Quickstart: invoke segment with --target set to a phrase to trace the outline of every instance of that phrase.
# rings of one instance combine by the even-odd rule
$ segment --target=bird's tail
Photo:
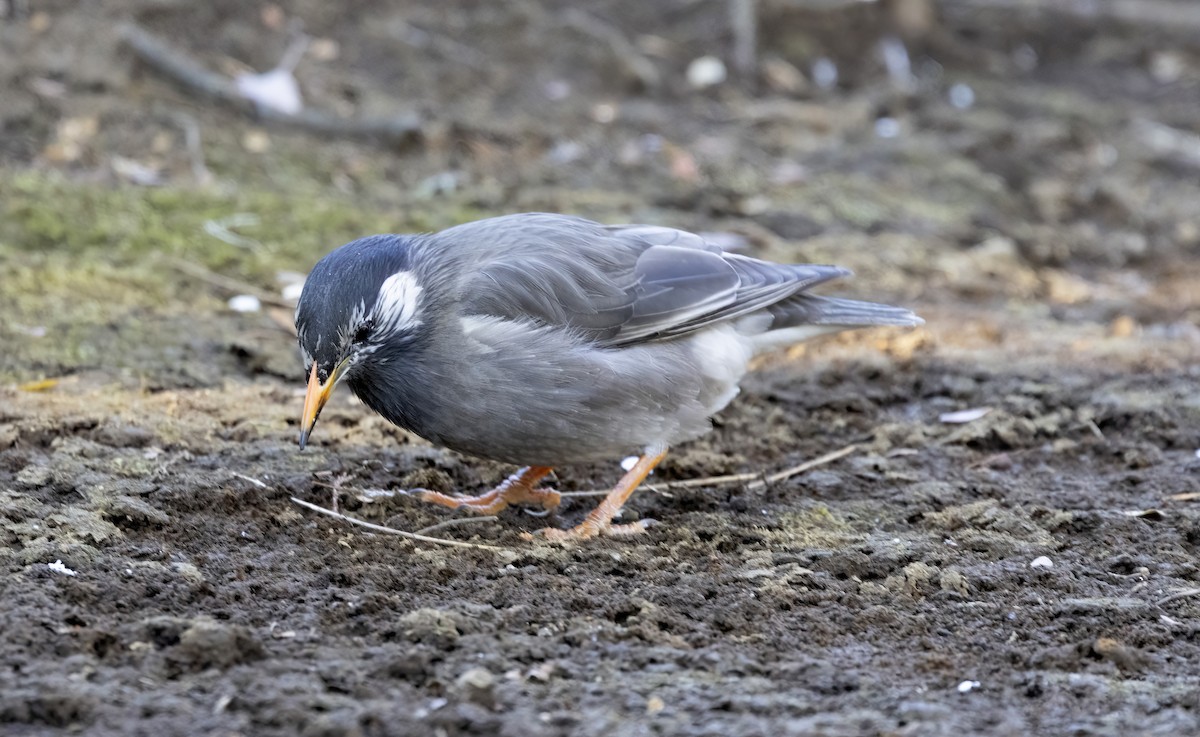
[[[848,299],[800,294],[765,308],[772,318],[771,324],[761,332],[756,331],[751,343],[756,353],[775,349],[825,335],[851,329],[878,326],[891,326],[910,327],[922,325],[925,321],[908,309],[881,304]]]
[[[840,298],[800,294],[772,305],[767,308],[773,319],[770,329],[775,330],[811,325],[844,328],[879,326],[916,326],[924,324],[924,320],[908,309],[876,303]]]

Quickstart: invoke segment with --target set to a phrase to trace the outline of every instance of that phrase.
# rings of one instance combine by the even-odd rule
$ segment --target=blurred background
[[[0,0],[0,722],[21,734],[540,735],[1176,735],[1200,733],[1195,683],[1200,613],[1200,145],[1200,3],[1190,0],[774,0],[410,1]],[[912,307],[928,320],[921,330],[852,332],[766,360],[706,438],[677,449],[657,471],[656,481],[692,480],[691,490],[638,493],[627,510],[665,522],[641,538],[563,549],[527,544],[518,532],[576,520],[586,504],[568,502],[560,518],[454,521],[395,492],[419,486],[448,492],[486,489],[513,470],[430,447],[368,412],[343,392],[327,407],[310,448],[294,446],[304,387],[291,312],[306,271],[328,250],[367,233],[428,231],[499,213],[545,210],[697,230],[725,248],[773,260],[842,264],[857,274],[825,291]],[[500,552],[426,546],[361,532],[293,505],[292,496],[398,528],[492,543]],[[556,487],[575,491],[605,488],[620,470],[614,464],[557,470]],[[755,487],[710,478],[791,468],[789,479]]]
[[[725,246],[773,259],[837,262],[860,273],[848,289],[927,308],[980,309],[978,321],[995,321],[997,308],[1015,308],[1105,326],[1123,336],[1139,331],[1197,341],[1196,282],[1188,260],[1200,250],[1200,130],[1200,6],[1184,0],[673,0],[669,2],[339,3],[40,2],[6,0],[0,7],[0,253],[4,261],[2,377],[28,381],[95,369],[127,371],[166,385],[208,383],[237,367],[224,349],[185,370],[175,354],[155,367],[152,335],[238,342],[216,329],[226,299],[249,293],[263,309],[288,306],[285,291],[324,251],[367,232],[436,229],[477,217],[522,210],[569,211],[608,221],[647,221],[709,232]],[[251,367],[283,373],[284,364],[268,357]]]

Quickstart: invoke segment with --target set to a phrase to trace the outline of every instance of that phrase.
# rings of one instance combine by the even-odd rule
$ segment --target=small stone
[[[302,282],[285,285],[281,291],[282,300],[291,303],[297,303],[303,291],[304,284]]]
[[[1053,562],[1048,556],[1041,556],[1036,558],[1029,563],[1029,567],[1036,569],[1049,569],[1053,567]]]
[[[271,145],[271,140],[269,135],[264,131],[260,129],[251,129],[244,134],[241,141],[243,148],[252,153],[262,153],[269,149]]]
[[[1160,84],[1170,84],[1180,81],[1186,71],[1187,63],[1183,55],[1176,51],[1168,50],[1155,52],[1150,56],[1149,63],[1151,76]]]
[[[48,485],[52,477],[52,472],[49,467],[36,465],[28,465],[19,472],[16,479],[18,485],[27,488],[39,488]]]
[[[952,106],[958,109],[968,109],[974,105],[975,99],[975,95],[974,91],[968,84],[958,83],[951,86],[948,93],[949,100]]]
[[[53,563],[47,564],[49,569],[54,572],[73,577],[77,575],[77,572],[63,564],[61,560],[56,559]]]
[[[703,56],[694,60],[689,64],[686,74],[688,82],[693,88],[702,89],[718,85],[724,82],[727,77],[727,70],[723,60],[713,56]]]
[[[261,302],[256,296],[243,294],[232,297],[228,302],[228,306],[232,311],[243,313],[260,312],[262,307]]]
[[[1111,337],[1118,338],[1128,338],[1133,336],[1137,331],[1138,325],[1135,319],[1129,315],[1120,315],[1111,322],[1109,328],[1109,333]]]
[[[979,688],[981,684],[979,681],[971,680],[964,680],[958,684],[957,689],[958,693],[967,693],[974,689]]]
[[[782,58],[773,56],[762,60],[762,75],[767,87],[773,91],[789,94],[797,94],[805,91],[808,86],[808,81],[803,72],[791,63]]]
[[[826,90],[830,89],[836,86],[838,82],[839,74],[838,68],[835,62],[826,57],[819,57],[813,63],[811,76],[814,83],[820,88]]]
[[[888,139],[895,138],[901,134],[901,126],[898,120],[891,117],[885,116],[878,118],[875,122],[875,133],[879,138]]]
[[[496,703],[494,690],[495,676],[485,668],[477,667],[465,671],[456,681],[456,687],[462,699],[488,709],[493,709]]]
[[[454,645],[461,636],[458,616],[453,612],[427,608],[421,608],[407,613],[399,618],[398,622],[402,635],[410,641],[430,644],[443,649],[448,649]]]

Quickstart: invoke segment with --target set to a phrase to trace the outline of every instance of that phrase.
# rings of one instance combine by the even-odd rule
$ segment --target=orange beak
[[[301,449],[305,447],[321,411],[327,402],[349,361],[344,361],[337,366],[324,383],[319,380],[315,361],[310,372],[300,425],[301,429],[299,440],[299,445]]]

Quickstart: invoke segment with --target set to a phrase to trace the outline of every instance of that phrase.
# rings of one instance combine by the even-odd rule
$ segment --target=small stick
[[[1048,16],[1064,16],[1068,19],[1094,22],[1100,20],[1120,22],[1143,28],[1151,27],[1157,29],[1190,33],[1200,28],[1200,10],[1195,3],[1172,0],[1098,0],[1076,3],[1051,0],[940,0],[939,4],[942,10],[966,15],[985,10],[1009,13],[1030,13]]]
[[[747,473],[691,479],[682,481],[643,485],[638,489],[661,493],[669,490],[731,485],[748,482],[753,482],[748,485],[748,490],[757,490],[820,466],[833,462],[849,455],[858,450],[856,443],[790,468],[766,476],[762,473]],[[609,493],[610,489],[566,492],[560,492],[563,497],[603,496]]]
[[[851,444],[843,448],[826,454],[810,461],[805,462],[793,467],[773,474],[748,485],[748,490],[756,490],[787,479],[812,469],[841,459],[857,451],[859,447],[855,444]]]
[[[295,497],[290,497],[292,502],[309,510],[380,533],[395,535],[416,541],[455,547],[471,548],[494,551],[500,551],[504,548],[487,545],[434,537],[409,532],[371,523],[344,515],[300,499]]]
[[[233,228],[259,225],[262,221],[254,213],[236,213],[224,218],[206,220],[203,226],[205,232],[217,239],[234,246],[251,250],[261,248],[261,242],[234,232]]]
[[[247,282],[214,272],[200,264],[180,258],[168,258],[169,264],[176,269],[186,274],[232,294],[249,294],[255,296],[262,304],[293,310],[294,306],[270,294]]]
[[[207,186],[213,182],[214,176],[205,164],[200,127],[193,117],[185,113],[178,112],[173,115],[174,120],[184,132],[185,140],[185,145],[189,155],[193,177],[198,185]]]
[[[1167,596],[1157,601],[1156,605],[1161,606],[1168,603],[1181,599],[1200,595],[1200,588],[1192,588],[1183,590]]]
[[[246,481],[251,483],[257,487],[265,489],[269,488],[267,484],[258,479],[236,472],[231,472],[232,476]]]
[[[732,54],[735,68],[741,76],[743,83],[752,91],[756,81],[758,44],[758,0],[730,0],[729,8],[730,14],[730,24],[734,40]]]
[[[562,15],[562,22],[568,27],[598,41],[607,44],[613,56],[645,89],[652,90],[658,88],[661,83],[661,76],[657,67],[626,38],[619,28],[578,8],[569,8]]]
[[[263,121],[290,125],[313,132],[333,135],[389,139],[393,141],[410,142],[422,134],[422,122],[416,115],[400,115],[390,118],[344,119],[323,111],[306,109],[294,114],[257,106],[239,92],[234,82],[222,75],[209,71],[196,61],[168,44],[163,40],[136,24],[124,23],[119,30],[122,40],[142,62],[194,92],[220,101],[246,114],[255,115]]]
[[[497,516],[493,515],[484,515],[449,519],[426,527],[418,530],[416,534],[428,534],[432,532],[452,527],[465,525],[475,523],[482,523],[491,522],[497,520]]]

